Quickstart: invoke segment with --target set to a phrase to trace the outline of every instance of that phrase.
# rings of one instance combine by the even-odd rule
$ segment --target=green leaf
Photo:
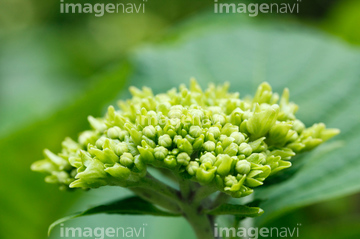
[[[206,210],[205,213],[212,215],[234,215],[242,217],[256,217],[262,215],[264,212],[261,208],[257,207],[250,207],[242,205],[230,204],[223,204],[218,207],[214,209],[210,210]]]
[[[0,189],[0,194],[1,214],[0,223],[2,226],[0,233],[0,238],[17,238],[26,237],[31,234],[34,238],[39,238],[43,237],[43,232],[47,229],[49,222],[53,221],[55,217],[59,217],[73,200],[78,197],[81,192],[69,192],[59,191],[55,185],[48,185],[44,183],[43,175],[33,173],[30,169],[31,163],[43,157],[42,152],[43,148],[49,148],[55,151],[60,150],[61,145],[59,144],[67,135],[76,138],[79,131],[90,127],[87,121],[87,115],[102,116],[103,106],[107,107],[110,101],[114,100],[126,83],[126,80],[131,72],[131,67],[128,62],[124,61],[100,75],[94,76],[94,80],[84,89],[85,93],[78,96],[73,99],[71,105],[64,106],[54,114],[50,115],[44,115],[42,120],[17,131],[6,137],[0,139],[0,147],[1,157],[6,160],[1,161],[0,173],[2,181],[7,181],[12,183],[4,183]],[[12,226],[16,224],[23,224],[23,230],[14,230]],[[25,197],[30,200],[24,200]],[[58,205],[56,208],[52,205]]]
[[[322,201],[353,194],[360,191],[360,152],[357,148],[360,140],[360,96],[358,92],[360,85],[360,51],[326,35],[296,24],[285,24],[273,21],[265,21],[244,22],[241,17],[230,15],[213,16],[209,14],[185,23],[178,32],[169,37],[166,44],[149,46],[138,51],[133,60],[135,67],[135,73],[132,79],[132,83],[139,86],[145,85],[153,87],[157,93],[176,86],[181,82],[186,83],[192,75],[204,86],[209,82],[220,83],[226,81],[230,82],[230,89],[243,95],[253,94],[257,85],[264,81],[269,82],[275,92],[281,93],[286,86],[290,89],[290,99],[299,105],[297,116],[308,126],[318,122],[324,122],[329,127],[340,128],[341,134],[334,139],[342,142],[336,149],[321,153],[329,142],[312,152],[301,156],[305,159],[303,167],[290,178],[283,183],[269,187],[264,190],[260,187],[254,192],[260,192],[258,196],[268,200],[260,205],[265,211],[264,215],[258,219],[260,224],[290,210]]]
[[[163,211],[156,207],[152,204],[136,196],[132,196],[127,198],[115,201],[105,205],[96,206],[79,213],[69,216],[60,219],[56,221],[49,226],[48,234],[50,235],[51,232],[54,227],[66,221],[80,217],[92,215],[97,214],[115,214],[138,215],[146,215],[161,216],[176,217],[180,215],[167,212]]]

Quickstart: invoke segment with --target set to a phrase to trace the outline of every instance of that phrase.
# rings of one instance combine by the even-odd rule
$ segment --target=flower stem
[[[168,210],[173,213],[177,214],[181,214],[182,212],[180,208],[177,203],[172,200],[169,200],[169,199],[154,191],[146,188],[142,188],[136,187],[138,188],[131,188],[132,193],[133,192],[140,197],[163,208]]]
[[[198,239],[212,239],[214,238],[213,231],[213,226],[211,223],[211,218],[207,215],[201,212],[195,208],[191,205],[187,204],[182,204],[181,207],[183,214],[185,218],[189,223],[192,227]]]
[[[171,199],[176,202],[180,202],[181,200],[179,191],[166,184],[165,184],[154,177],[150,174],[148,173],[145,177],[141,179],[141,180],[135,187],[147,188]]]

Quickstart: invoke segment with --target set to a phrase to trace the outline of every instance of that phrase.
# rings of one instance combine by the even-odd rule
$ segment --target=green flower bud
[[[217,127],[210,127],[207,132],[209,133],[207,134],[212,134],[216,140],[220,135],[220,129]]]
[[[201,149],[202,146],[204,142],[204,135],[200,135],[200,137],[196,138],[193,144],[193,148],[196,150]]]
[[[292,129],[296,131],[296,132],[300,134],[305,128],[304,122],[303,124],[299,119],[298,121],[297,119],[293,121],[293,124]]]
[[[129,150],[128,145],[124,142],[122,142],[116,145],[114,150],[116,154],[120,156],[125,153],[128,152],[129,152]]]
[[[164,159],[164,163],[167,167],[172,168],[173,168],[177,166],[177,161],[175,157],[176,156],[170,155],[169,155]]]
[[[131,172],[128,168],[123,166],[118,163],[115,163],[114,166],[106,168],[104,171],[111,175],[112,177],[119,178],[123,180],[125,180],[129,178]]]
[[[247,156],[248,156],[252,153],[252,149],[250,145],[246,143],[241,143],[239,147],[239,153],[243,154]]]
[[[224,154],[226,154],[230,156],[236,156],[238,152],[238,147],[239,147],[236,143],[232,143],[224,150]]]
[[[104,170],[105,168],[103,163],[96,159],[91,159],[93,160],[89,161],[87,165],[85,170],[78,173],[75,178],[78,179],[74,181],[68,186],[71,188],[81,187],[82,188],[90,188],[90,187],[94,188],[106,185],[107,183],[106,179],[109,178]]]
[[[227,136],[230,136],[232,133],[237,132],[239,131],[239,127],[231,124],[230,123],[226,123],[222,129],[221,132],[221,134],[223,134]]]
[[[248,120],[247,125],[247,129],[253,138],[258,138],[265,135],[275,123],[276,122],[279,110],[279,106],[277,105],[273,105],[265,109],[260,109],[259,105],[256,105],[256,108],[254,113],[252,117]]]
[[[123,165],[127,167],[131,167],[132,166],[134,162],[134,158],[132,154],[128,153],[124,153],[120,158],[120,163]]]
[[[239,108],[237,108],[233,110],[230,116],[230,123],[234,125],[240,125],[242,121],[242,119],[243,111]]]
[[[134,163],[136,168],[139,172],[143,172],[145,174],[141,176],[145,176],[146,172],[146,168],[147,168],[145,163],[141,160],[141,156],[140,155],[136,155],[134,158]],[[132,170],[136,171],[135,169]]]
[[[64,151],[68,152],[77,153],[75,152],[81,148],[79,144],[72,140],[72,139],[68,137],[67,136],[63,142],[62,141],[63,153]]]
[[[164,160],[167,155],[168,155],[168,151],[165,147],[161,146],[157,147],[154,150],[154,155],[157,160]]]
[[[42,160],[41,160],[34,162],[31,166],[31,170],[39,172],[48,173],[50,173],[57,170],[57,168],[53,163],[46,159]]]
[[[241,160],[237,162],[236,167],[236,171],[241,174],[248,174],[250,172],[251,168],[251,163],[246,160]]]
[[[234,143],[238,144],[239,145],[245,141],[245,137],[242,133],[238,132],[234,132],[229,136],[234,139]]]
[[[209,183],[214,179],[216,170],[218,168],[211,166],[212,165],[205,163],[207,164],[201,164],[199,168],[197,169],[196,174],[196,179],[200,182],[205,184]]]
[[[230,172],[233,160],[229,155],[225,154],[222,154],[218,155],[215,162],[215,166],[217,166],[217,173],[222,176],[226,176]]]
[[[202,133],[202,129],[198,126],[191,126],[189,132],[191,136],[195,138],[199,137]]]
[[[339,134],[340,132],[340,130],[338,129],[323,129],[320,135],[320,138],[324,141],[326,141]]]
[[[256,92],[255,96],[253,100],[253,102],[256,102],[260,104],[263,103],[270,103],[270,100],[272,96],[272,89],[270,85],[268,83],[264,82],[258,88]]]
[[[189,135],[185,135],[185,137],[184,138],[188,140],[191,144],[193,144],[195,140],[195,138],[194,138]]]
[[[122,130],[117,126],[115,126],[113,127],[108,129],[107,131],[107,135],[109,138],[114,139],[119,138]]]
[[[285,145],[285,144],[290,138],[289,131],[292,127],[292,125],[286,122],[281,122],[277,123],[270,129],[267,141],[269,142],[269,144],[281,146]]]
[[[216,146],[214,142],[212,141],[208,141],[204,143],[203,146],[204,149],[209,152],[214,151]]]
[[[139,132],[134,126],[129,123],[127,123],[123,126],[126,128],[135,144],[140,145],[142,140],[142,132]]]
[[[155,159],[152,150],[153,152],[153,150],[149,148],[146,148],[139,146],[137,147],[139,152],[141,156],[141,159],[146,163],[152,163],[154,160]]]
[[[143,130],[143,134],[147,137],[151,139],[153,139],[156,135],[156,130],[154,126],[150,125],[151,126],[146,126]]]
[[[172,140],[170,136],[166,134],[165,134],[161,136],[160,136],[158,140],[158,143],[159,145],[164,147],[167,148],[171,147],[172,143]]]
[[[235,141],[235,139],[231,137],[224,137],[224,139],[222,141],[222,146],[224,150],[226,148]]]
[[[199,163],[195,161],[190,161],[186,168],[186,171],[190,174],[188,175],[194,176],[196,173],[199,167]]]
[[[107,128],[106,123],[105,125],[104,120],[99,118],[100,119],[95,118],[91,116],[88,116],[88,120],[90,124],[93,129],[100,132],[104,132]]]
[[[78,140],[79,144],[83,146],[87,146],[89,144],[94,144],[99,138],[98,134],[94,131],[92,131],[88,130],[83,132],[79,135]],[[101,146],[102,148],[102,145]]]
[[[94,156],[102,162],[106,164],[112,164],[119,161],[119,157],[117,156],[113,150],[109,149],[100,150],[95,147],[89,147],[88,151],[90,154]]]
[[[260,153],[253,153],[248,157],[246,159],[247,161],[255,164],[265,164],[266,162],[266,156]]]
[[[104,137],[100,137],[97,141],[96,139],[95,146],[99,149],[103,149],[103,147],[107,138],[103,136]]]
[[[215,124],[219,123],[220,125],[224,125],[226,123],[226,119],[225,116],[224,116],[220,114],[215,114],[212,116],[212,120],[214,123]]]
[[[46,149],[43,152],[47,159],[48,159],[53,163],[58,166],[59,169],[62,170],[68,167],[69,165],[68,161],[61,157],[51,152],[50,150]]]
[[[215,161],[216,161],[216,157],[212,154],[211,153],[207,153],[203,155],[202,155],[199,160],[202,164],[209,163],[212,165],[214,165]]]
[[[261,146],[263,142],[265,139],[265,137],[261,137],[263,138],[260,138],[254,141],[248,143],[252,149],[253,152],[263,151],[265,148]]]
[[[177,163],[181,165],[187,166],[189,163],[191,158],[190,157],[188,154],[183,152],[183,153],[178,154],[177,157]]]
[[[226,187],[224,189],[225,191],[236,192],[240,190],[246,178],[246,177],[244,174],[238,181],[237,177],[236,177],[232,175],[229,175],[225,177],[224,182],[225,180],[225,185]]]
[[[182,140],[178,140],[177,144],[178,148],[184,152],[185,152],[190,155],[192,154],[193,150],[193,148],[190,142],[186,139],[180,139]]]

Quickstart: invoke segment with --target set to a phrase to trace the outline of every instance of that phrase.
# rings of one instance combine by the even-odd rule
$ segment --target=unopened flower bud
[[[172,140],[170,136],[166,134],[165,134],[161,136],[160,136],[158,140],[158,143],[159,145],[164,147],[167,148],[171,147],[172,143]]]
[[[116,154],[120,156],[125,153],[129,151],[127,144],[124,142],[120,142],[122,143],[119,143],[116,145],[114,150]]]
[[[234,142],[235,143],[239,145],[245,141],[245,136],[240,132],[233,132],[230,136],[230,137],[235,139]]]
[[[160,146],[158,148],[157,146],[154,150],[154,155],[157,160],[164,160],[168,153],[168,149],[164,148],[166,147]]]
[[[208,164],[201,164],[199,168],[197,169],[196,174],[196,178],[199,182],[204,183],[209,183],[214,179],[216,170],[217,168],[212,166]]]
[[[208,141],[204,143],[203,146],[204,149],[209,152],[214,151],[216,146],[214,142],[212,141]]]
[[[189,132],[191,136],[195,138],[199,137],[202,133],[202,129],[198,126],[191,126]]]
[[[215,139],[219,137],[220,135],[220,129],[217,127],[210,127],[207,132],[210,134],[214,134],[213,135]]]
[[[164,159],[164,163],[167,167],[172,168],[173,168],[177,166],[177,161],[175,157],[176,156],[170,155],[169,155]]]
[[[106,168],[104,171],[108,173],[112,176],[116,178],[125,179],[126,179],[130,176],[131,170],[126,167],[123,166],[118,163],[117,163],[110,167]]]
[[[117,126],[115,126],[113,127],[108,129],[107,132],[107,136],[112,139],[113,139],[119,138],[120,135],[122,130]]]
[[[190,157],[187,153],[184,152],[177,155],[177,163],[181,165],[186,166],[189,164],[191,158]]]
[[[246,160],[241,160],[237,162],[236,167],[236,171],[241,174],[248,174],[250,172],[251,168],[251,163]]]
[[[239,147],[239,153],[243,154],[247,156],[248,156],[252,153],[252,149],[250,145],[246,143],[241,143]]]
[[[199,163],[195,161],[191,161],[187,166],[186,169],[189,174],[189,175],[194,176],[196,173],[199,167]]]
[[[199,160],[202,164],[209,163],[212,165],[214,165],[215,161],[216,161],[216,157],[212,154],[211,153],[207,153],[203,155],[202,155]]]
[[[151,139],[153,139],[155,137],[156,133],[155,127],[151,125],[150,126],[146,126],[143,130],[143,134],[147,137]]]
[[[222,176],[226,176],[230,172],[233,160],[229,155],[225,154],[221,154],[217,156],[216,160],[214,165],[217,166],[217,173]]]
[[[127,167],[130,167],[134,162],[134,158],[132,154],[128,153],[124,153],[120,158],[120,163],[123,165]]]

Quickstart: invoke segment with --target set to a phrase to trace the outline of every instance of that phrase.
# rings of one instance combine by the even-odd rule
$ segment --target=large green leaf
[[[97,214],[115,214],[138,215],[143,215],[162,216],[166,216],[175,217],[180,215],[174,214],[161,210],[150,203],[136,196],[126,198],[122,199],[106,204],[90,208],[82,212],[69,216],[60,219],[51,224],[47,233],[50,234],[53,228],[58,225],[67,221],[73,219],[80,217],[92,215]]]
[[[263,222],[294,208],[337,197],[351,194],[360,191],[360,151],[356,149],[359,142],[360,96],[358,92],[360,85],[360,53],[358,49],[351,47],[318,32],[295,24],[280,24],[276,22],[244,22],[241,18],[223,15],[216,17],[209,15],[193,20],[182,26],[178,32],[169,37],[166,44],[148,46],[138,51],[133,60],[136,71],[131,82],[139,86],[146,85],[154,88],[156,92],[164,91],[181,83],[186,83],[192,75],[203,85],[209,82],[220,83],[226,81],[231,82],[231,91],[238,91],[242,94],[252,94],[256,86],[263,81],[268,81],[279,94],[285,86],[289,88],[292,100],[300,105],[298,117],[308,125],[321,121],[332,127],[340,128],[343,133],[335,139],[342,142],[333,150],[324,150],[324,147],[329,147],[329,142],[312,153],[304,155],[306,162],[300,172],[283,183],[269,187],[259,193],[258,197],[268,199],[260,206],[266,213],[259,219]]]

